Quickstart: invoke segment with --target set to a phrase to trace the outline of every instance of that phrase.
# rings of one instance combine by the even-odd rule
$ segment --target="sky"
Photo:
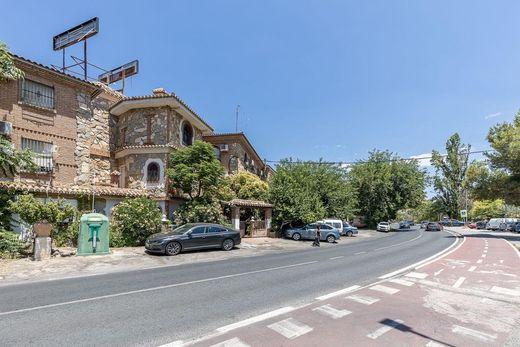
[[[153,88],[162,87],[182,98],[218,132],[235,132],[235,109],[240,104],[238,130],[244,131],[262,157],[272,161],[290,157],[306,160],[350,161],[363,160],[372,149],[389,150],[403,157],[428,155],[433,148],[442,152],[448,137],[456,131],[475,150],[488,149],[486,135],[491,125],[511,120],[520,106],[520,27],[518,23],[519,1],[413,1],[335,1],[273,0],[251,1],[234,0],[194,1],[46,1],[10,1],[3,5],[6,14],[0,22],[0,41],[5,41],[14,53],[47,65],[61,65],[61,52],[52,51],[52,37],[95,16],[100,18],[100,32],[88,41],[88,61],[107,70],[136,59],[140,60],[140,72],[126,82],[125,95],[149,95]],[[67,55],[82,56],[82,45],[67,48]],[[101,71],[91,69],[88,75],[97,76]]]

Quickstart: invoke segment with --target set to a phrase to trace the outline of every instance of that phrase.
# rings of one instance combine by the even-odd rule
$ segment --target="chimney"
[[[168,96],[169,94],[164,88],[160,87],[161,88],[157,88],[153,89],[153,94],[156,96]]]

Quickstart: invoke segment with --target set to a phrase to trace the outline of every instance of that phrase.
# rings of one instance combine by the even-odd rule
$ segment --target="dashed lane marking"
[[[454,288],[459,288],[465,280],[467,278],[463,277],[460,277],[453,285]]]
[[[328,259],[330,260],[334,260],[344,258],[344,256],[335,256],[337,257],[332,257]]]
[[[283,336],[289,339],[294,339],[307,333],[313,330],[313,328],[306,325],[292,318],[290,318],[271,324],[267,326],[269,328]]]
[[[376,285],[369,288],[371,290],[377,291],[392,295],[400,291],[400,289],[398,289],[381,285]]]
[[[295,310],[297,308],[290,306],[282,308],[253,317],[231,324],[215,329],[221,333],[225,333],[235,329],[247,326],[258,322],[278,316]]]
[[[321,301],[337,296],[349,293],[358,289],[361,288],[359,285],[355,285],[350,287],[334,292],[315,298],[317,300]]]
[[[367,296],[357,295],[352,295],[345,298],[365,305],[371,305],[379,301],[379,299]]]
[[[468,270],[469,272],[473,272],[477,267],[475,266],[471,266]]]
[[[486,256],[486,254],[482,254],[482,256],[480,257],[485,258]]]
[[[210,347],[249,347],[251,346],[241,341],[239,338],[236,337],[213,345]]]
[[[424,278],[428,277],[428,274],[424,273],[415,272],[411,272],[407,274],[406,273],[406,277],[422,279],[426,279]]]
[[[504,260],[499,260],[500,263],[503,264]]]
[[[512,296],[520,296],[520,291],[507,288],[500,287],[496,286],[494,286],[489,290],[492,292],[500,294],[504,294]]]
[[[477,264],[481,264],[483,260],[482,259],[478,259],[480,260],[477,260]]]
[[[482,252],[487,253],[488,252],[487,249],[483,249],[485,250]]]
[[[368,253],[365,251],[361,251],[363,252],[358,252],[353,255],[358,255]]]
[[[452,330],[452,332],[465,336],[471,337],[482,341],[489,342],[493,342],[496,338],[497,336],[468,328],[456,325],[453,325]]]
[[[411,286],[415,283],[413,282],[402,279],[393,279],[388,282],[391,282],[397,284],[398,284],[406,286]]]
[[[320,313],[329,317],[333,319],[338,319],[348,315],[352,313],[351,311],[347,310],[339,310],[335,308],[328,304],[327,305],[323,305],[315,308],[311,310]]]
[[[400,320],[392,320],[388,319],[384,324],[386,325],[382,327],[367,335],[368,338],[375,339],[379,338],[379,337],[395,328],[399,326],[404,322]]]

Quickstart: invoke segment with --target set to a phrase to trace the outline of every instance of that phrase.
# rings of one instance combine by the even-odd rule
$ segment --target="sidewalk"
[[[520,318],[520,255],[506,240],[468,234],[461,246],[437,261],[418,268],[412,272],[362,288],[353,287],[318,298],[313,302],[299,308],[289,307],[225,327],[217,329],[214,334],[196,341],[187,342],[177,341],[176,345],[188,345],[220,347],[275,346],[421,346],[518,346],[518,340],[510,334],[518,329],[517,324]]]
[[[234,250],[227,252],[219,250],[211,250],[187,252],[172,257],[144,253],[144,247],[113,248],[110,255],[57,257],[42,261],[33,261],[29,259],[7,260],[0,260],[0,285],[26,281],[45,280],[93,275],[121,271],[127,271],[165,266],[173,266],[191,263],[208,262],[234,258],[248,257],[272,253],[302,250],[310,248],[312,241],[295,241],[288,239],[260,238],[245,238]],[[388,234],[379,233],[375,231],[363,230],[358,237],[342,237],[338,243],[343,244],[357,242],[364,240],[388,236]],[[333,247],[337,244],[322,243],[322,247]],[[75,249],[60,248],[60,250],[72,251]]]

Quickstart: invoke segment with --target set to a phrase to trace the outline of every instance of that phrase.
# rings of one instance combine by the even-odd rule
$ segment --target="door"
[[[205,235],[206,226],[197,226],[199,227],[194,227],[190,232],[189,236],[188,237],[184,242],[183,247],[185,249],[191,249],[202,248],[205,246],[206,242],[206,233]]]
[[[310,239],[314,239],[315,235],[316,228],[316,224],[314,223],[306,226],[302,233],[302,238],[310,240]]]
[[[220,247],[225,236],[227,231],[228,230],[220,226],[214,225],[216,226],[208,226],[206,230],[206,239],[208,247]]]
[[[329,234],[334,228],[326,224],[322,224],[320,230],[320,240],[326,240],[326,239]]]

